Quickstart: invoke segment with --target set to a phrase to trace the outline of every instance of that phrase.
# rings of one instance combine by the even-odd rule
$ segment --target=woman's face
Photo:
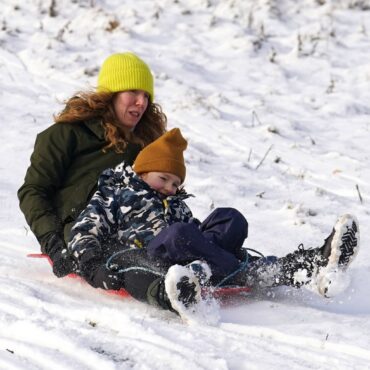
[[[129,130],[134,130],[148,106],[149,102],[149,94],[142,90],[128,90],[116,94],[113,100],[113,105],[116,116],[121,125]]]

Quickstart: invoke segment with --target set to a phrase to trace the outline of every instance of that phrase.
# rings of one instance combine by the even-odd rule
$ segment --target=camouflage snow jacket
[[[78,261],[85,264],[89,261],[106,260],[114,253],[130,248],[143,248],[163,229],[176,222],[194,222],[191,211],[183,200],[190,196],[186,194],[181,194],[165,197],[149,187],[135,172],[123,162],[113,169],[105,170],[99,178],[98,189],[91,199],[87,207],[79,216],[71,231],[71,239],[68,245],[69,250]]]

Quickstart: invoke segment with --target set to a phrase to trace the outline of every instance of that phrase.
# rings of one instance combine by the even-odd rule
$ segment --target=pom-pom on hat
[[[181,184],[184,181],[186,173],[185,163],[183,153],[187,147],[187,142],[182,135],[180,129],[175,128],[167,132],[140,151],[136,159],[133,166],[134,171],[138,174],[150,172],[166,172],[177,175],[181,180]]]
[[[150,96],[150,101],[153,102],[154,96],[153,76],[147,64],[136,55],[130,52],[123,53],[118,53],[110,55],[103,63],[98,76],[98,81],[97,92],[115,92],[131,90],[145,90]]]

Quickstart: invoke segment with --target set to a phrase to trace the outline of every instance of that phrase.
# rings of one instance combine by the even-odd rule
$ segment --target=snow
[[[3,129],[0,138],[0,369],[248,369],[369,369],[370,299],[367,286],[370,279],[369,222],[370,178],[369,156],[370,120],[370,2],[366,0],[162,0],[57,0],[2,0],[0,7],[0,105]],[[249,237],[245,245],[268,255],[283,255],[292,251],[302,242],[307,247],[321,245],[340,214],[351,213],[358,217],[361,234],[361,250],[348,272],[345,289],[334,298],[325,299],[308,289],[279,288],[252,296],[244,302],[221,308],[218,325],[186,325],[175,315],[137,302],[106,294],[75,280],[56,278],[45,261],[27,259],[26,254],[39,252],[39,247],[19,210],[16,192],[23,181],[36,135],[52,123],[52,115],[63,108],[61,102],[76,91],[95,87],[99,66],[111,52],[135,51],[150,65],[155,75],[155,100],[161,104],[169,119],[169,127],[180,127],[188,141],[186,190],[196,195],[187,202],[201,220],[215,207],[236,207],[249,219]]]

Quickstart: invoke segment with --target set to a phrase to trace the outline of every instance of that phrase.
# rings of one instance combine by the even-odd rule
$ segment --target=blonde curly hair
[[[104,128],[105,136],[107,143],[103,150],[107,150],[112,149],[119,153],[124,152],[128,142],[135,143],[143,147],[152,142],[166,132],[167,118],[159,104],[149,102],[148,106],[139,122],[136,126],[134,131],[128,133],[123,130],[121,125],[117,119],[114,111],[113,100],[117,93],[97,92],[79,92],[65,102],[65,108],[61,112],[54,116],[55,123],[74,123],[96,118],[101,119]]]

